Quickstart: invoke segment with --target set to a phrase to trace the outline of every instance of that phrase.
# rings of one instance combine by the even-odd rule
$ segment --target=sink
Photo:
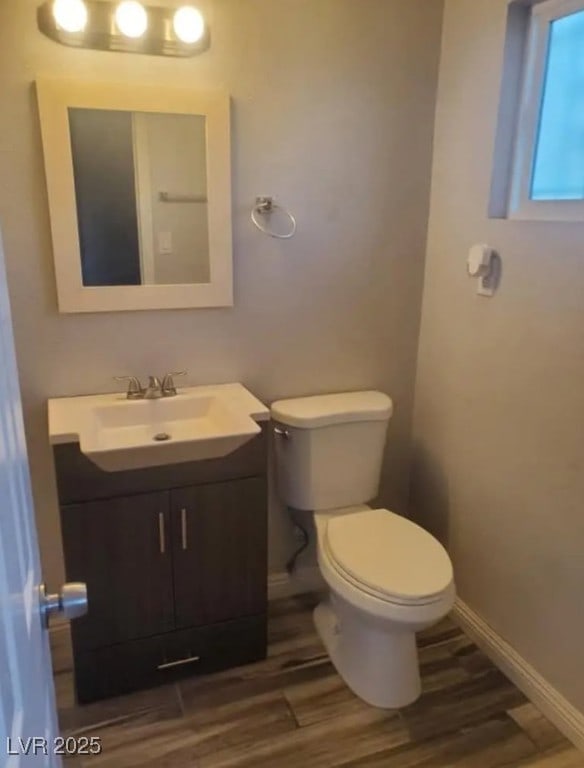
[[[67,442],[66,437],[78,439],[81,451],[93,462],[105,471],[119,471],[222,457],[234,451],[260,432],[260,427],[253,416],[255,411],[266,410],[241,384],[189,388],[181,390],[177,396],[152,400],[127,400],[120,394],[49,400],[49,424],[52,443]],[[75,431],[74,435],[62,434],[68,430]]]
[[[91,409],[85,426],[80,435],[80,450],[104,470],[111,471],[222,457],[232,452],[260,432],[260,428],[249,416],[230,409],[221,397],[210,395],[177,395],[176,397],[154,400],[126,401],[105,405],[97,405]]]

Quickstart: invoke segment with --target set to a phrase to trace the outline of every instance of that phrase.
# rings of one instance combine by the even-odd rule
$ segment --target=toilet
[[[315,608],[315,626],[337,671],[354,693],[371,705],[382,708],[399,708],[414,702],[421,692],[415,633],[441,620],[454,606],[455,592],[452,564],[446,551],[434,537],[411,521],[385,509],[373,509],[366,504],[377,495],[387,431],[393,408],[391,399],[381,392],[366,391],[288,399],[274,402],[271,410],[275,444],[275,461],[278,495],[288,507],[313,513],[316,532],[319,569],[329,589],[328,597]]]

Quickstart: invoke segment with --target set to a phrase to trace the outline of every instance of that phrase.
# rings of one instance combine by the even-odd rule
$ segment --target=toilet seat
[[[406,606],[428,605],[442,600],[445,592],[452,588],[453,580],[452,564],[446,551],[434,537],[410,520],[383,509],[376,509],[357,512],[329,518],[325,527],[322,543],[328,559],[339,575],[355,587],[384,602]]]

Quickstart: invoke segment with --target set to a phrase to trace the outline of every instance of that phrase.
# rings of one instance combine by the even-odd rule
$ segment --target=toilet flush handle
[[[274,427],[274,434],[288,441],[291,437],[290,433],[288,430],[280,428],[281,427]]]

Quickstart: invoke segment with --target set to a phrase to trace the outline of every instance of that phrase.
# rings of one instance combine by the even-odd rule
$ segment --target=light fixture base
[[[101,0],[85,0],[89,19],[84,29],[79,32],[68,32],[58,26],[53,14],[53,0],[46,0],[37,10],[37,21],[39,30],[52,40],[66,46],[113,52],[120,52],[177,57],[191,57],[204,52],[210,47],[211,39],[207,24],[203,36],[195,43],[184,43],[176,35],[173,28],[174,9],[169,7],[145,6],[148,13],[148,28],[144,35],[138,38],[127,37],[116,30],[112,21],[118,4]]]

